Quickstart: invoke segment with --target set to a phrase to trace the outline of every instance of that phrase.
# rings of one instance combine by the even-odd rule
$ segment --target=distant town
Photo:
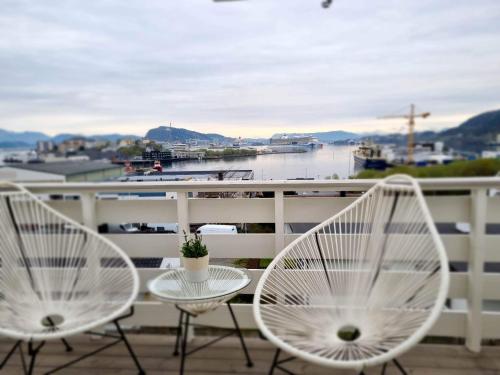
[[[2,159],[4,166],[0,171],[2,175],[25,173],[22,179],[51,180],[60,178],[66,181],[97,181],[117,179],[131,181],[194,178],[195,174],[189,173],[185,176],[169,173],[165,168],[177,162],[243,158],[290,153],[307,153],[331,144],[353,146],[346,160],[352,159],[355,170],[381,170],[400,165],[413,165],[420,167],[437,164],[448,164],[457,160],[471,160],[479,158],[500,158],[500,111],[491,111],[474,117],[457,127],[438,132],[417,132],[413,134],[363,135],[342,131],[303,134],[293,133],[278,133],[267,139],[232,138],[212,133],[207,134],[170,126],[162,126],[149,130],[144,137],[112,135],[106,136],[84,136],[68,134],[50,137],[42,133],[18,133],[1,130],[0,135],[0,145],[4,145]],[[254,171],[244,171],[238,174],[241,178],[253,178]],[[212,178],[222,178],[229,176],[222,171],[213,171]],[[200,173],[207,179],[206,173]]]

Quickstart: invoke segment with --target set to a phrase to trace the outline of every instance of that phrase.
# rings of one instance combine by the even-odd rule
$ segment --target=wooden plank
[[[178,238],[177,234],[164,234],[156,233],[152,234],[144,233],[136,234],[133,233],[129,234],[105,234],[105,237],[113,242],[122,249],[131,257],[178,257],[179,253],[178,246]]]
[[[462,311],[456,311],[445,310],[441,314],[437,321],[431,329],[428,336],[455,337],[465,337],[465,326],[467,317],[466,312]]]
[[[497,196],[493,197],[488,197],[487,199],[487,203],[486,222],[489,223],[500,223],[500,196]]]
[[[469,235],[441,235],[441,238],[447,251],[448,257],[450,261],[468,261]],[[285,234],[285,246],[287,246],[300,236],[302,234]],[[341,235],[341,237],[344,242],[348,242],[348,235]]]
[[[110,223],[114,224],[139,222],[160,223],[177,223],[177,217],[176,200],[97,200],[97,213],[98,223]]]
[[[212,258],[272,258],[274,255],[274,234],[242,234],[230,235],[209,234],[203,236],[204,241],[207,245]],[[178,249],[177,234],[143,233],[138,234],[106,234],[105,236],[115,243],[127,253],[130,257],[177,257],[179,253]]]
[[[460,222],[469,222],[471,211],[471,197],[466,195],[461,196],[426,196],[426,201],[432,216],[435,222],[451,223]]]
[[[77,222],[82,223],[83,219],[81,206],[81,202],[76,200],[70,200],[66,201],[62,200],[53,200],[45,202],[50,206],[62,214],[69,217]]]
[[[484,258],[485,262],[500,262],[500,235],[484,235]]]
[[[353,202],[357,198],[337,197],[291,197],[284,199],[284,214],[286,223],[309,223],[307,222],[317,223],[321,222],[333,216]]]
[[[274,255],[274,234],[242,234],[230,235],[208,234],[203,236],[203,240],[207,245],[211,256],[215,258],[272,258]]]
[[[189,199],[189,217],[191,223],[270,223],[274,222],[274,199],[270,198],[238,198],[234,199]]]
[[[483,339],[496,339],[500,338],[500,312],[482,312],[482,335]]]
[[[483,273],[482,277],[483,295],[483,299],[496,300],[500,300],[500,274],[490,273]]]
[[[454,272],[450,274],[450,283],[448,295],[449,298],[466,298],[467,292],[468,276],[466,272]]]

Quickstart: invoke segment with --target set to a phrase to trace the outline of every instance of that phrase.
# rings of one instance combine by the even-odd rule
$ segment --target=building
[[[142,153],[142,156],[143,160],[152,160],[150,161],[158,160],[162,161],[163,160],[171,160],[172,158],[172,152],[169,150],[165,151],[146,151]]]
[[[123,172],[122,167],[108,162],[94,161],[63,161],[61,162],[25,164],[17,164],[11,168],[10,173],[20,173],[28,171],[44,174],[48,177],[58,179],[59,181],[74,182],[96,182],[109,180],[121,176]]]
[[[62,153],[74,152],[76,151],[83,150],[87,141],[86,138],[82,137],[77,137],[69,139],[68,139],[64,141],[58,145],[58,151]]]
[[[8,166],[0,167],[0,180],[7,180],[12,181],[17,183],[24,182],[65,182],[65,176],[57,174],[40,171],[36,171],[19,168],[17,168],[17,164],[13,167]]]
[[[50,140],[46,141],[37,141],[36,148],[37,153],[48,153],[53,151],[54,149],[54,143]]]
[[[203,159],[205,156],[205,152],[200,150],[192,150],[178,151],[174,150],[172,153],[172,157],[175,159]]]

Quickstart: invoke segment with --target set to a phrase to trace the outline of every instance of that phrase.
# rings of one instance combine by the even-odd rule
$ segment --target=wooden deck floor
[[[500,375],[500,347],[484,347],[481,354],[474,354],[467,351],[463,346],[435,345],[426,344],[418,346],[400,358],[400,362],[408,369],[410,374],[421,375]],[[246,340],[253,360],[255,364],[253,368],[247,368],[237,338],[229,337],[211,347],[196,353],[188,358],[186,375],[231,374],[267,374],[274,351],[273,345],[258,338],[250,338]],[[128,335],[148,375],[177,374],[179,366],[179,358],[172,356],[174,337],[165,335]],[[79,375],[95,375],[106,374],[127,375],[138,374],[123,344],[119,344],[94,357],[83,361],[71,368],[61,371],[60,374]],[[43,349],[39,358],[36,374],[41,374],[81,354],[91,351],[106,341],[102,340],[92,340],[87,336],[79,336],[70,339],[75,348],[75,352],[67,354],[59,341],[49,342]],[[344,375],[355,374],[351,371],[340,371],[313,366],[300,361],[293,361],[286,366],[298,374]],[[0,374],[18,375],[22,373],[18,354],[16,354]],[[11,341],[1,340],[0,345],[2,356],[13,346]],[[207,341],[207,337],[197,337],[190,343],[191,347]],[[367,375],[380,373],[378,368],[366,370]],[[392,365],[386,374],[399,374]],[[282,375],[281,371],[276,371],[275,375]]]

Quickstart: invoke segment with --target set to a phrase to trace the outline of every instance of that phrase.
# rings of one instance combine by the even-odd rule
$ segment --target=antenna
[[[398,118],[408,119],[408,127],[409,125],[408,134],[407,146],[408,158],[408,163],[413,163],[414,159],[413,157],[414,145],[414,134],[415,118],[422,118],[424,119],[430,116],[432,114],[429,112],[424,112],[419,114],[415,114],[415,105],[411,103],[410,108],[410,113],[407,115],[400,115],[379,117],[379,119],[400,119]]]

